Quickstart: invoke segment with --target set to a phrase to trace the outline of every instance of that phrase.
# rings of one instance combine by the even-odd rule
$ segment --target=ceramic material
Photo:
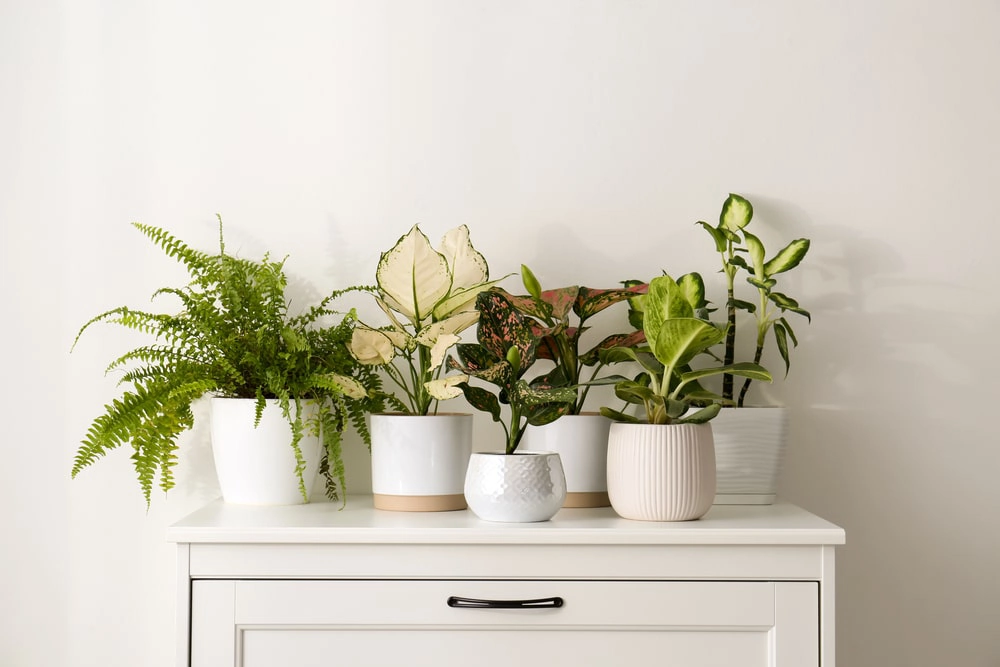
[[[714,449],[711,424],[658,425],[614,423],[610,428],[608,455],[608,489],[612,506],[619,515],[628,519],[648,521],[682,521],[698,519],[710,509],[715,495],[716,482]]]
[[[471,414],[446,414],[428,415],[382,414],[371,416],[372,489],[374,506],[379,509],[399,511],[448,511],[465,509],[464,482],[471,451],[473,419]]]
[[[301,493],[296,468],[296,460],[291,444],[291,429],[276,400],[269,400],[256,429],[254,423],[256,401],[251,399],[212,398],[211,403],[211,432],[213,455],[220,487],[226,503],[261,505],[292,505],[306,502]],[[320,438],[307,431],[298,445],[306,462],[303,478],[308,496],[316,480],[322,449]],[[303,403],[303,420],[315,414],[317,408],[314,404]]]
[[[465,494],[470,510],[480,518],[488,521],[505,522],[536,522],[549,520],[562,507],[566,494],[566,481],[559,454],[552,452],[518,452],[514,454],[476,452],[471,455],[465,483]]]
[[[610,505],[607,490],[607,452],[608,436],[612,421],[598,414],[566,415],[549,424],[528,428],[525,432],[518,451],[552,451],[559,454],[566,477],[567,493],[563,507],[605,507]]]
[[[781,407],[724,408],[712,422],[715,442],[717,469],[717,481],[716,504],[771,504],[775,500],[779,475],[785,452],[788,417],[788,409]]]

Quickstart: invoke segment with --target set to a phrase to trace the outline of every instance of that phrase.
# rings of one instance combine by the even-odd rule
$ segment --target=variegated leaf
[[[723,205],[720,215],[720,228],[733,232],[737,232],[744,229],[752,219],[753,213],[753,208],[750,202],[743,197],[737,194],[729,194]]]
[[[661,327],[653,348],[654,355],[665,367],[676,368],[687,363],[698,354],[724,340],[725,332],[704,321],[693,318],[677,318],[664,321]]]
[[[501,408],[497,396],[482,388],[463,383],[459,386],[467,402],[475,409],[489,413],[496,422],[501,422]]]
[[[655,353],[659,331],[665,321],[678,318],[693,318],[693,308],[687,301],[675,281],[668,274],[654,278],[649,284],[649,289],[646,296],[643,323],[644,333]]]
[[[415,338],[418,343],[431,348],[442,335],[457,335],[469,328],[479,320],[479,314],[476,310],[459,313],[440,321],[429,324],[420,329]]]
[[[761,241],[754,235],[748,232],[744,231],[744,237],[753,268],[754,274],[760,279],[765,279],[767,276],[764,269],[765,261],[765,250]]]
[[[352,337],[348,347],[352,355],[361,365],[383,365],[391,362],[395,355],[392,342],[385,332],[363,327],[356,327],[352,332]]]
[[[579,287],[574,286],[563,288],[541,291],[541,299],[551,307],[551,316],[558,320],[564,320],[573,307],[580,289]]]
[[[382,297],[388,306],[400,313],[412,323],[418,325],[430,317],[434,308],[442,298],[448,294],[452,284],[451,275],[446,257],[433,249],[425,234],[415,225],[408,233],[399,239],[395,246],[381,255],[376,274],[376,280]]]
[[[448,349],[455,344],[459,342],[460,337],[453,334],[441,334],[435,341],[430,350],[430,363],[429,370],[433,371],[437,369],[443,361]]]
[[[648,290],[648,284],[641,284],[628,287],[607,289],[595,289],[584,287],[578,288],[578,295],[573,307],[575,312],[583,321],[610,306],[627,299],[645,294]]]
[[[804,239],[796,239],[780,250],[775,256],[764,265],[764,269],[765,275],[770,276],[790,270],[798,266],[808,251],[810,246],[810,240]]]
[[[591,366],[597,363],[599,360],[600,351],[616,347],[632,347],[643,345],[646,341],[645,335],[643,331],[639,330],[631,333],[613,334],[604,339],[590,350],[580,357],[580,362],[587,366]]]
[[[454,293],[486,282],[489,277],[489,270],[486,260],[471,244],[468,227],[462,225],[447,232],[441,241],[440,252],[445,257],[452,277],[450,291]]]
[[[701,225],[712,237],[716,247],[716,251],[723,254],[727,248],[727,238],[720,230],[703,221],[699,221],[695,224]]]
[[[460,385],[463,383],[467,383],[469,379],[469,375],[454,375],[426,382],[424,386],[432,397],[438,400],[446,400],[454,398],[462,394],[463,391]]]
[[[477,298],[477,310],[481,313],[477,331],[477,339],[488,351],[498,359],[505,359],[511,346],[516,347],[519,353],[522,369],[526,369],[534,363],[537,340],[533,334],[528,320],[516,310],[509,300],[498,289],[481,293]]]
[[[692,272],[681,276],[676,282],[683,296],[694,309],[701,309],[707,306],[706,294],[704,281],[700,274]]]

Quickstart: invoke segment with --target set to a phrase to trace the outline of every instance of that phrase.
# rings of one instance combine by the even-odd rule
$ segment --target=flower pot
[[[465,509],[464,482],[471,451],[473,418],[471,414],[442,414],[432,415],[378,414],[371,416],[372,493],[374,505],[377,509],[398,511],[445,511]]]
[[[610,429],[608,455],[608,488],[611,505],[618,514],[627,519],[650,521],[682,521],[698,519],[711,507],[715,493],[715,459],[711,424],[689,424],[661,425],[614,423]]]
[[[256,400],[252,399],[211,398],[211,440],[217,474],[224,501],[228,503],[259,505],[290,505],[306,503],[316,479],[322,452],[321,439],[306,429],[298,445],[305,463],[302,479],[307,496],[303,497],[299,477],[296,473],[296,458],[291,444],[292,432],[277,400],[268,400],[258,426],[254,428]],[[315,415],[318,408],[314,403],[302,402],[302,418],[304,422]]]
[[[566,415],[546,425],[528,428],[525,432],[518,451],[551,451],[559,454],[566,478],[567,492],[563,506],[568,508],[605,507],[610,505],[607,490],[607,451],[609,431],[612,421],[598,414]]]
[[[488,521],[505,522],[536,522],[549,520],[562,507],[566,493],[566,481],[559,454],[552,452],[519,452],[509,455],[499,452],[478,452],[471,455],[465,482],[465,494],[470,510],[480,518]]]
[[[782,407],[745,407],[741,408],[725,408],[712,421],[716,453],[717,479],[716,504],[771,504],[776,496],[777,484],[786,446],[788,410]]]

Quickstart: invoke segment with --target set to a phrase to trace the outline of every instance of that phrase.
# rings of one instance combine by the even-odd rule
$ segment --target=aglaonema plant
[[[705,302],[698,292],[696,282],[688,277],[680,284],[667,274],[650,280],[647,295],[641,298],[641,324],[645,337],[645,344],[629,347],[619,346],[604,350],[599,353],[605,363],[636,362],[641,370],[636,379],[620,378],[615,385],[615,395],[627,403],[640,405],[644,408],[645,419],[606,407],[601,408],[601,414],[617,421],[633,423],[666,424],[704,423],[716,416],[723,405],[720,397],[703,389],[698,382],[705,378],[726,373],[752,379],[771,382],[771,375],[757,363],[738,363],[693,370],[690,365],[691,360],[723,341],[727,330],[696,316],[696,309]]]
[[[796,347],[798,342],[793,329],[783,314],[787,311],[801,315],[811,320],[810,314],[794,299],[774,289],[777,284],[776,276],[797,267],[805,256],[810,246],[809,239],[802,238],[793,240],[769,259],[765,259],[765,248],[760,239],[746,229],[753,216],[753,206],[745,197],[731,193],[723,203],[718,226],[713,226],[703,221],[698,222],[712,237],[722,261],[722,270],[726,278],[727,294],[726,306],[728,327],[724,345],[723,363],[728,365],[735,361],[737,334],[737,311],[742,310],[753,315],[756,327],[754,363],[760,364],[769,334],[773,333],[773,338],[785,366],[786,376],[790,367],[789,341]],[[736,278],[741,270],[747,273],[746,282],[756,290],[757,303],[736,298]],[[730,401],[734,399],[734,374],[726,373],[723,377],[721,396]],[[736,406],[743,406],[753,378],[746,378],[736,398]]]
[[[501,291],[504,296],[528,322],[537,339],[536,357],[553,361],[555,367],[537,380],[546,386],[574,388],[576,395],[572,402],[562,404],[562,414],[581,414],[589,389],[604,366],[599,357],[599,351],[618,346],[634,346],[644,341],[642,329],[607,335],[594,346],[581,353],[582,338],[589,329],[588,320],[608,307],[646,293],[647,285],[643,283],[632,284],[621,288],[599,289],[577,286],[543,290],[534,273],[526,266],[521,265],[522,282],[528,294],[515,296]],[[588,378],[581,378],[586,367],[592,368]]]
[[[399,411],[423,416],[436,411],[438,401],[458,397],[462,392],[458,384],[468,379],[459,375],[443,376],[444,360],[449,349],[460,340],[460,334],[477,322],[479,315],[475,308],[476,296],[499,281],[490,281],[487,261],[471,244],[468,228],[464,224],[444,234],[439,250],[433,247],[424,233],[415,224],[392,248],[381,255],[376,272],[377,290],[376,302],[389,319],[389,326],[378,328],[365,325],[355,328],[349,348],[361,364],[382,367],[402,395],[386,394],[385,399]]]
[[[567,387],[552,387],[543,377],[528,381],[523,378],[538,357],[539,344],[552,330],[539,327],[517,310],[505,291],[495,288],[477,295],[476,306],[480,316],[477,328],[477,343],[459,343],[456,348],[458,359],[450,358],[449,365],[465,374],[466,378],[459,386],[471,406],[487,413],[502,426],[505,437],[505,452],[510,455],[515,452],[527,427],[543,425],[555,420],[565,412],[565,406],[576,401],[576,389]],[[468,383],[470,378],[476,378],[496,387],[495,392]],[[502,403],[508,406],[505,423]]]

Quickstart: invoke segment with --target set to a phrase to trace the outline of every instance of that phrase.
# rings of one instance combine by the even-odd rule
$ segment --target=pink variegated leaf
[[[509,348],[516,347],[519,353],[521,371],[525,370],[533,364],[536,358],[536,347],[537,341],[528,319],[518,312],[505,293],[500,290],[492,290],[478,294],[477,309],[480,313],[480,319],[477,329],[477,340],[487,351],[498,359],[507,359]]]
[[[648,293],[648,284],[641,284],[628,287],[609,289],[595,289],[583,287],[579,288],[579,294],[574,305],[574,311],[584,321],[593,315],[614,304],[632,297]]]
[[[585,365],[591,366],[598,362],[599,353],[603,350],[618,347],[633,347],[644,344],[646,340],[644,331],[640,330],[624,334],[614,334],[607,337],[586,353],[580,357],[580,362]]]
[[[540,298],[551,307],[551,315],[558,320],[564,320],[573,307],[577,300],[581,288],[575,286],[543,291]]]
[[[529,295],[514,295],[501,288],[497,287],[493,290],[504,296],[513,306],[516,309],[523,314],[541,319],[546,319],[550,314],[548,304],[538,302]]]

